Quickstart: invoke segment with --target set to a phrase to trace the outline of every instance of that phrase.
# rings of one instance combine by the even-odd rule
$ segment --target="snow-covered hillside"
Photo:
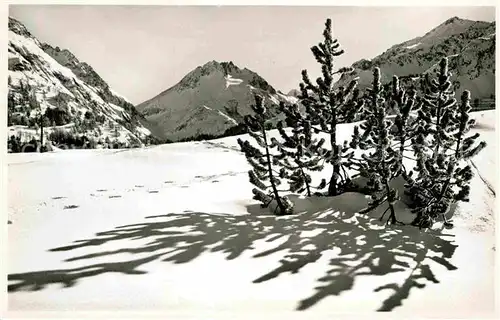
[[[189,73],[176,85],[153,98],[138,105],[137,109],[155,126],[153,133],[163,139],[174,141],[185,139],[195,139],[200,136],[223,136],[243,122],[243,117],[253,112],[249,105],[254,103],[254,93],[264,96],[267,105],[276,108],[280,101],[291,103],[296,102],[296,98],[278,92],[261,77],[254,72],[246,68],[241,69],[231,62],[223,62],[211,61],[198,67]]]
[[[335,198],[307,199],[292,197],[300,213],[286,217],[275,217],[253,200],[247,176],[248,165],[237,147],[236,136],[210,141],[179,143],[131,150],[73,150],[62,152],[8,155],[8,182],[9,252],[8,261],[9,311],[65,311],[112,310],[126,312],[161,311],[166,318],[189,316],[204,318],[264,316],[276,318],[333,318],[339,314],[367,313],[378,310],[394,310],[396,318],[432,317],[453,318],[492,316],[494,312],[494,235],[496,179],[491,170],[497,167],[497,136],[495,132],[495,110],[475,114],[478,123],[473,131],[479,132],[489,146],[473,160],[476,168],[469,203],[460,203],[454,214],[455,229],[420,231],[411,227],[383,227],[368,217],[355,214],[370,201],[360,194],[348,193]],[[346,124],[339,127],[340,140],[348,138],[354,125]],[[402,203],[398,215],[407,212]]]
[[[34,125],[35,120],[42,111],[46,114],[46,126],[49,132],[59,126],[58,130],[70,129],[75,135],[84,135],[97,141],[116,140],[128,145],[132,144],[141,145],[143,140],[151,133],[141,123],[142,119],[131,103],[121,96],[113,92],[106,82],[87,64],[78,60],[70,51],[42,43],[37,39],[18,21],[9,17],[8,48],[8,58],[9,96],[8,100],[9,122],[9,135],[20,135],[24,141],[34,137],[39,140],[40,132]],[[34,102],[38,103],[41,110],[34,110],[38,108]],[[52,112],[45,112],[50,108]]]
[[[354,74],[344,76],[337,82],[337,86],[344,85],[354,77],[359,77],[359,85],[362,90],[371,84],[372,78],[372,70],[375,66],[380,68],[383,82],[390,82],[393,75],[415,80],[422,74],[433,72],[443,56],[448,56],[453,80],[458,97],[464,89],[471,91],[472,99],[479,99],[483,105],[486,104],[494,106],[495,84],[495,22],[473,21],[452,17],[424,35],[393,46],[383,53],[369,61],[365,59],[355,62],[352,66],[355,70]]]

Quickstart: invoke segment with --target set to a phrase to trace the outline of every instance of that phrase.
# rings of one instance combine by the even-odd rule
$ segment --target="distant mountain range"
[[[175,141],[199,137],[222,136],[227,134],[242,123],[242,116],[251,113],[250,105],[253,101],[252,93],[257,92],[265,97],[272,108],[282,101],[294,103],[301,92],[295,88],[285,95],[275,89],[256,73],[246,68],[241,69],[230,62],[220,62],[212,61],[193,70],[174,86],[151,99],[138,105],[137,108],[154,127],[148,127],[158,136]],[[477,99],[476,103],[490,108],[494,107],[495,81],[495,22],[471,21],[453,17],[422,36],[391,47],[385,52],[371,60],[364,59],[353,63],[354,73],[340,78],[336,86],[346,85],[352,78],[358,78],[360,90],[371,85],[373,66],[381,69],[383,82],[390,82],[393,75],[398,75],[405,81],[416,81],[423,74],[436,71],[437,64],[443,56],[449,57],[452,78],[458,97],[465,88],[471,91],[473,99]]]
[[[141,145],[151,134],[142,124],[145,120],[128,100],[112,90],[106,82],[86,62],[81,62],[68,50],[42,43],[31,34],[21,22],[9,17],[8,31],[8,111],[9,135],[21,135],[25,141],[40,135],[33,125],[37,123],[40,111],[46,114],[46,134],[56,130],[71,132],[75,136],[85,136],[100,141],[116,141],[124,146]]]
[[[254,94],[257,93],[264,97],[266,105],[278,115],[277,107],[281,101],[292,103],[298,101],[295,97],[286,95],[279,92],[258,74],[246,68],[241,69],[232,62],[224,62],[210,61],[205,64],[196,68],[185,76],[179,83],[137,106],[138,111],[142,113],[149,123],[153,123],[152,132],[161,138],[175,141],[205,137],[216,137],[236,132],[243,122],[243,116],[252,113],[250,105],[254,103]]]
[[[410,81],[417,81],[423,74],[436,72],[440,59],[445,56],[449,58],[449,67],[452,74],[452,80],[455,86],[457,97],[466,89],[471,91],[472,98],[494,105],[495,85],[495,22],[472,21],[453,17],[441,24],[424,35],[393,46],[383,53],[370,60],[364,59],[353,63],[354,73],[343,77],[337,82],[336,86],[345,85],[354,77],[358,77],[359,88],[363,89],[371,85],[373,67],[381,68],[382,79],[383,83],[391,81],[393,75],[397,75]]]
[[[300,92],[294,88],[287,95],[276,89],[254,71],[236,66],[233,62],[210,61],[190,72],[175,85],[135,107],[125,98],[115,92],[87,63],[79,61],[70,51],[39,42],[19,21],[9,17],[9,41],[8,54],[9,76],[9,128],[12,133],[31,130],[26,125],[36,114],[26,98],[27,85],[43,109],[50,109],[66,115],[53,123],[54,127],[94,137],[99,140],[118,140],[125,144],[142,143],[153,138],[168,141],[198,140],[243,133],[243,116],[252,113],[250,105],[254,103],[254,93],[263,96],[266,105],[276,116],[275,121],[281,118],[277,107],[280,102],[297,103]],[[394,74],[409,82],[416,81],[426,73],[434,72],[443,56],[449,57],[452,78],[458,96],[465,89],[469,89],[478,106],[494,107],[495,89],[495,22],[471,21],[453,17],[422,36],[393,46],[372,60],[363,59],[353,64],[354,72],[339,79],[334,86],[346,85],[352,78],[358,78],[359,88],[363,89],[371,85],[373,66],[381,69],[383,82],[389,82]],[[88,117],[99,120],[89,124]]]

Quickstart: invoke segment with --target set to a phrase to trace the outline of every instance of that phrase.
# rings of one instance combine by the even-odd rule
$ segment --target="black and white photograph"
[[[492,319],[499,316],[495,294],[497,150],[497,115],[495,105],[496,6],[452,5],[432,6],[334,5],[268,5],[70,4],[8,4],[5,15],[4,81],[5,122],[2,160],[5,200],[5,253],[1,259],[5,275],[6,317],[50,313],[49,319],[104,312],[126,316],[151,313],[165,319],[275,318],[326,319],[358,314],[370,319],[388,312],[393,319],[424,318]]]

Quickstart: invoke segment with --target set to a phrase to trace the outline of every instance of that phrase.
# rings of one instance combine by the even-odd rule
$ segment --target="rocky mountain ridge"
[[[161,138],[175,141],[213,137],[219,137],[242,132],[243,116],[252,113],[250,105],[254,103],[254,94],[256,93],[263,96],[267,106],[278,116],[278,106],[281,101],[290,103],[297,102],[296,98],[281,93],[255,72],[247,68],[240,68],[232,62],[220,62],[212,60],[192,70],[175,85],[152,98],[138,105],[137,109],[144,115],[146,119],[156,127],[155,133],[159,134]]]
[[[113,91],[89,64],[80,61],[68,50],[42,43],[28,31],[26,27],[16,19],[9,17],[8,72],[9,81],[8,106],[9,135],[20,136],[23,140],[35,138],[39,140],[41,121],[44,121],[45,131],[48,138],[53,131],[63,131],[74,136],[84,136],[97,144],[112,141],[124,147],[135,145],[140,146],[150,138],[150,131],[142,124],[145,120],[127,99]],[[40,118],[41,113],[46,116]]]
[[[337,81],[336,86],[346,85],[353,78],[358,78],[359,86],[362,90],[369,86],[372,79],[372,70],[375,66],[381,68],[382,82],[389,82],[394,74],[410,82],[418,81],[421,76],[435,71],[441,58],[445,56],[449,59],[450,70],[457,96],[465,90],[470,90],[473,98],[494,104],[495,86],[495,22],[473,21],[452,17],[424,35],[393,46],[381,54],[370,60],[363,59],[353,63],[354,73],[342,77]]]

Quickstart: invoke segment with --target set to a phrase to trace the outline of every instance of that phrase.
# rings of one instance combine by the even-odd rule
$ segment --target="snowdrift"
[[[191,142],[128,150],[73,150],[43,154],[11,154],[8,158],[9,226],[8,287],[9,313],[51,311],[84,311],[159,312],[168,317],[193,316],[199,317],[248,316],[331,318],[338,314],[369,313],[375,311],[395,311],[398,317],[492,317],[494,313],[494,218],[496,154],[495,110],[476,114],[479,123],[474,130],[480,132],[489,145],[474,161],[476,170],[469,203],[460,203],[453,212],[455,228],[448,230],[437,224],[434,229],[422,232],[412,227],[386,227],[376,219],[385,208],[380,208],[369,215],[356,214],[370,201],[363,195],[350,192],[334,198],[304,198],[291,195],[298,214],[277,218],[250,198],[252,185],[248,182],[246,160],[237,148],[236,137],[202,142]],[[398,219],[412,218],[402,201],[398,211]],[[347,139],[353,125],[342,125],[341,132]]]

